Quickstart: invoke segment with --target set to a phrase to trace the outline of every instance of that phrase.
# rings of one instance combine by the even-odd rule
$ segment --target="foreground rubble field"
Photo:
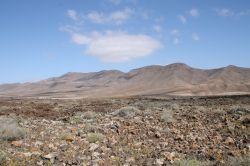
[[[10,99],[4,98],[0,99],[0,165],[120,165],[231,165],[250,165],[250,96],[233,96],[229,97],[173,98],[136,97],[132,98],[64,100],[48,99]]]

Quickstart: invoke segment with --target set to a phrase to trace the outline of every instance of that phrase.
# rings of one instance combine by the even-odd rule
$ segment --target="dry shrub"
[[[231,166],[249,166],[250,164],[250,156],[243,156],[241,157],[228,157],[227,162],[226,160],[226,165]]]
[[[213,164],[209,161],[200,161],[196,159],[182,159],[178,161],[176,161],[172,164],[175,166],[209,166]]]
[[[136,108],[131,106],[126,106],[128,107],[124,107],[120,109],[113,112],[112,115],[121,117],[126,118],[131,118],[141,113],[141,112],[140,110]]]
[[[161,115],[160,120],[163,122],[168,122],[166,123],[170,122],[174,122],[176,120],[173,118],[173,114],[172,111],[168,110],[164,110]]]
[[[88,112],[76,112],[75,115],[70,118],[71,123],[76,124],[82,123],[87,120],[93,120],[97,118],[98,116],[99,115],[95,112],[91,111],[86,111]]]
[[[18,123],[16,119],[4,116],[0,117],[0,140],[4,140],[11,141],[19,139],[24,138],[25,134],[26,134],[25,129],[21,128]]]
[[[0,165],[1,165],[5,162],[6,158],[6,153],[4,151],[0,150]]]
[[[101,142],[105,137],[103,134],[99,133],[89,133],[87,136],[87,141],[91,143]]]

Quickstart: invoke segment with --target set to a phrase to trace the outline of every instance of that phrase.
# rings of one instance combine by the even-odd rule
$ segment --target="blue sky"
[[[68,72],[88,72],[113,69],[124,71],[144,66],[157,64],[164,65],[177,62],[182,62],[197,68],[215,68],[230,65],[230,64],[245,67],[250,67],[250,1],[246,0],[131,0],[24,0],[2,0],[0,6],[0,79],[0,83],[35,81],[54,76],[58,76]]]

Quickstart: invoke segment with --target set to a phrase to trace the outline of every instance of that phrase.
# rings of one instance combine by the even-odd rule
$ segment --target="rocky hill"
[[[0,85],[0,96],[28,96],[51,97],[104,97],[111,96],[115,97],[120,96],[147,95],[180,95],[184,96],[197,95],[220,95],[243,94],[250,94],[250,68],[243,68],[235,66],[229,66],[216,69],[212,69],[206,70],[193,68],[185,64],[180,63],[170,64],[171,65],[162,66],[156,65],[139,68],[126,73],[116,70],[106,70],[98,72],[84,73],[68,73],[59,77],[50,78],[48,79],[33,83],[13,84],[8,84]]]

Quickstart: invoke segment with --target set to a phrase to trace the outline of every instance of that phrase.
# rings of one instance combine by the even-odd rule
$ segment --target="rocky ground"
[[[232,96],[230,97],[161,98],[149,97],[142,97],[107,99],[56,100],[56,99],[20,99],[0,98],[0,165],[121,165],[208,165],[250,165],[250,96]]]

